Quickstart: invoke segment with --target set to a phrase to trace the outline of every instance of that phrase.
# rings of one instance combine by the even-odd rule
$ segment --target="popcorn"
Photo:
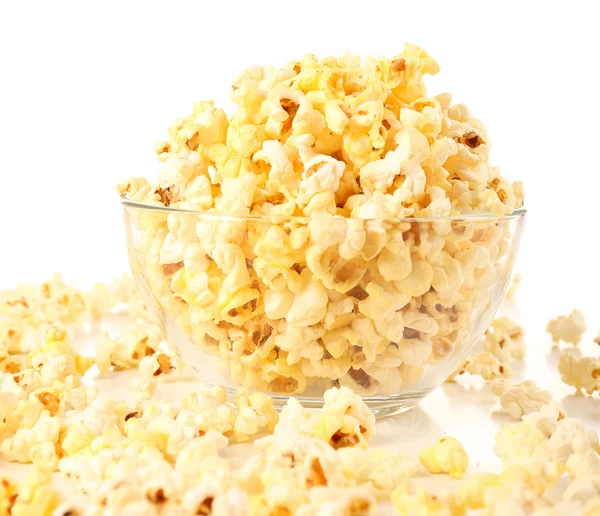
[[[418,473],[419,467],[415,460],[400,452],[393,453],[384,449],[378,449],[371,452],[355,447],[347,447],[338,449],[338,454],[343,464],[345,475],[355,479],[357,483],[369,485],[377,495],[383,495],[391,493],[397,487]]]
[[[561,341],[575,345],[579,343],[583,334],[586,330],[586,323],[583,315],[579,310],[574,309],[569,316],[560,316],[550,321],[547,326],[547,332],[551,334],[552,339],[555,344]]]
[[[283,409],[278,422],[274,430],[275,437],[299,434],[316,438],[327,443],[334,449],[341,449],[347,447],[361,447],[366,448],[368,439],[375,435],[375,417],[368,409],[363,400],[349,388],[343,386],[338,389],[334,387],[326,392],[324,396],[324,407],[319,411],[311,414],[307,411],[295,400],[291,398]]]
[[[500,475],[492,473],[475,473],[468,476],[461,484],[458,491],[458,499],[460,504],[471,509],[480,509],[484,507],[484,497],[487,490],[493,487],[500,485]]]
[[[282,68],[252,67],[235,80],[231,95],[237,110],[229,117],[205,101],[187,117],[176,120],[155,150],[163,167],[156,182],[128,178],[118,188],[118,193],[144,205],[169,207],[172,211],[146,213],[132,208],[127,220],[137,235],[135,251],[147,282],[145,296],[157,303],[196,346],[219,357],[228,370],[232,385],[289,395],[347,385],[364,396],[395,394],[413,385],[434,366],[456,351],[462,337],[472,331],[472,314],[485,309],[494,285],[509,273],[506,254],[513,237],[505,220],[467,222],[460,220],[406,222],[403,218],[446,217],[493,212],[500,217],[523,205],[522,185],[506,181],[489,163],[489,138],[482,124],[463,105],[452,106],[450,95],[427,97],[422,76],[437,73],[439,67],[423,49],[406,44],[403,53],[389,60],[348,56],[320,60],[311,54]],[[101,371],[136,366],[145,352],[137,337],[126,343],[106,337],[99,343],[97,362]],[[489,352],[523,356],[522,338],[515,324],[491,334]],[[484,359],[470,366],[487,376],[504,375],[496,364]]]
[[[278,421],[279,417],[277,412],[274,407],[272,398],[262,393],[251,393],[246,389],[240,388],[236,391],[235,400],[235,404],[238,409],[238,413],[236,419],[233,429],[234,439],[238,442],[243,442],[249,439],[249,437],[258,433],[261,428],[265,428],[268,432],[273,432]]]
[[[51,416],[48,411],[43,411],[32,428],[19,428],[13,436],[0,443],[0,452],[7,460],[25,463],[38,463],[43,464],[52,470],[56,470],[61,453],[60,444],[61,433],[64,425],[61,419]]]
[[[507,317],[501,317],[493,320],[490,326],[485,333],[483,339],[484,350],[494,355],[500,361],[504,363],[511,360],[521,360],[525,357],[524,332],[522,328]]]
[[[111,338],[106,332],[102,333],[100,338],[96,344],[96,364],[101,373],[106,373],[110,371],[112,367],[119,369],[126,369],[136,367],[145,356],[154,354],[162,340],[162,337],[158,328],[141,322],[137,322],[128,327],[126,331],[115,339]]]
[[[439,438],[436,444],[424,448],[419,454],[419,459],[424,468],[431,473],[447,473],[456,478],[462,478],[468,466],[468,457],[463,447],[455,438],[448,436],[444,436]]]
[[[507,461],[526,459],[533,456],[538,448],[546,442],[546,437],[536,426],[525,423],[503,425],[496,435],[494,450],[497,456]]]
[[[400,516],[427,515],[441,515],[460,516],[466,514],[465,510],[451,493],[445,493],[441,495],[433,495],[427,492],[421,485],[417,487],[408,489],[402,487],[393,492],[391,498],[396,514]]]
[[[373,496],[368,489],[316,487],[310,490],[310,495],[308,503],[301,505],[295,514],[302,516],[322,516],[351,514],[365,516],[374,515],[376,511],[376,502]]]
[[[13,482],[10,478],[0,475],[0,515],[4,516],[11,514],[11,510],[17,498],[19,488],[17,484]]]
[[[600,388],[600,359],[593,357],[583,357],[579,358],[574,354],[568,351],[560,353],[558,366],[562,381],[568,385],[575,387],[578,392],[584,391],[590,395]]]
[[[44,467],[36,465],[32,467],[27,476],[23,485],[19,488],[18,493],[10,510],[9,514],[17,516],[28,516],[32,514],[43,516],[50,516],[58,504],[58,496],[51,485],[52,481],[50,471]]]
[[[464,370],[474,375],[480,375],[486,380],[491,380],[498,377],[505,377],[510,376],[510,368],[502,363],[490,352],[481,352],[474,357],[467,360],[463,367]]]
[[[495,380],[492,389],[494,394],[500,397],[500,402],[503,407],[508,410],[511,415],[514,419],[520,419],[523,415],[539,411],[545,405],[549,404],[552,400],[551,394],[547,391],[541,389],[532,381],[526,381],[516,385],[507,384],[504,380]]]
[[[487,489],[484,495],[484,504],[487,514],[498,516],[506,514],[537,514],[538,511],[548,508],[548,504],[545,500],[524,484],[518,484],[514,485],[501,485]]]

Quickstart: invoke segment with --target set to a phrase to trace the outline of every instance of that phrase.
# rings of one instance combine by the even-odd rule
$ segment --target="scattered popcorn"
[[[494,355],[489,352],[482,352],[467,360],[463,367],[465,371],[471,374],[480,376],[485,380],[491,380],[498,377],[509,377],[511,373],[509,368],[498,360]]]
[[[600,358],[592,357],[577,357],[574,353],[567,351],[562,351],[559,357],[559,364],[558,366],[562,381],[566,384],[575,387],[578,392],[585,392],[590,395],[594,392],[600,389]]]
[[[419,459],[424,468],[431,473],[447,473],[456,478],[462,478],[468,467],[468,457],[462,445],[453,437],[448,436],[444,436],[439,438],[436,444],[425,448],[419,453]]]
[[[139,321],[134,324],[130,325],[127,330],[116,338],[112,338],[105,332],[102,334],[96,344],[96,363],[101,373],[107,373],[111,371],[113,367],[117,370],[133,368],[137,367],[143,358],[154,354],[157,350],[159,345],[162,340],[162,336],[158,327]]]
[[[320,516],[343,515],[370,516],[375,514],[377,505],[375,499],[369,489],[361,488],[340,488],[316,487],[310,490],[310,495],[308,503],[301,505],[295,514],[299,516]]]
[[[521,419],[523,415],[539,411],[545,405],[549,404],[552,400],[551,394],[547,391],[541,389],[532,381],[526,381],[519,384],[511,384],[506,381],[501,379],[496,379],[492,385],[492,390],[495,395],[500,397],[500,402],[503,408],[507,409],[513,418],[517,419]]]
[[[19,489],[18,485],[9,478],[2,475],[0,475],[0,516],[7,516],[11,514],[11,511],[17,498]]]
[[[501,317],[492,321],[491,325],[485,333],[483,340],[484,350],[494,355],[499,361],[504,363],[513,360],[522,360],[525,356],[524,332],[522,327],[517,324],[507,317]]]
[[[356,446],[366,448],[367,442],[375,433],[375,418],[359,395],[355,394],[350,388],[343,386],[339,388],[334,387],[324,393],[324,405],[320,411],[312,413],[303,408],[295,399],[291,398],[283,409],[274,432],[275,437],[280,435],[284,437],[298,433],[307,436],[316,438],[328,443],[335,449]]]
[[[278,512],[304,514],[374,514],[377,499],[390,497],[398,514],[465,514],[468,509],[483,509],[489,514],[522,513],[547,514],[596,514],[600,466],[598,433],[566,415],[563,408],[532,381],[513,384],[497,375],[491,386],[504,408],[523,422],[502,426],[496,437],[495,451],[505,464],[500,473],[478,473],[465,477],[455,493],[430,494],[422,487],[412,487],[410,479],[419,473],[416,462],[402,453],[368,449],[368,441],[375,433],[375,421],[362,398],[346,385],[326,391],[322,409],[312,412],[290,397],[279,418],[269,395],[239,388],[230,406],[223,387],[186,394],[177,406],[154,400],[153,393],[158,378],[170,375],[175,360],[160,349],[136,358],[129,351],[115,350],[116,356],[129,356],[128,368],[136,362],[140,372],[131,380],[137,391],[132,401],[97,395],[97,389],[82,384],[82,378],[93,362],[75,352],[70,328],[52,322],[43,333],[43,345],[34,345],[27,358],[18,361],[11,350],[0,355],[4,368],[15,368],[15,372],[0,372],[0,452],[10,460],[33,464],[30,477],[21,487],[0,476],[0,514],[145,514],[270,514]],[[447,436],[422,451],[419,458],[426,470],[462,478],[468,466],[467,454],[457,440]],[[561,354],[561,372],[587,392],[594,392],[595,361],[566,352]],[[68,503],[58,506],[58,496],[51,486],[49,471],[57,468],[77,482],[91,502],[84,510]],[[234,473],[228,460],[220,455],[229,442],[240,442],[271,432],[254,443],[255,454]],[[485,377],[493,379],[501,362],[490,350],[516,349],[510,346],[491,346],[476,363]],[[510,333],[515,326],[510,320],[498,319],[484,338]],[[567,473],[567,487],[559,504],[547,496]],[[522,336],[508,336],[516,343]],[[109,360],[109,368],[121,366]]]
[[[58,495],[52,487],[52,478],[49,470],[41,466],[37,465],[31,468],[24,482],[18,490],[18,494],[8,514],[15,516],[29,516],[33,515],[46,516],[50,516],[58,504]]]
[[[468,476],[461,484],[458,491],[458,499],[460,504],[471,509],[480,509],[484,507],[484,498],[486,491],[490,488],[500,485],[500,475],[493,473],[475,473]]]
[[[547,331],[552,337],[553,342],[556,344],[561,341],[575,345],[579,343],[583,334],[586,330],[586,325],[584,316],[579,310],[574,309],[569,316],[560,316],[550,321],[547,326]]]
[[[496,443],[494,449],[497,456],[507,461],[517,461],[533,457],[538,449],[546,442],[547,438],[535,425],[525,423],[509,424],[503,425],[498,432],[495,439]]]
[[[243,442],[248,440],[252,436],[258,434],[261,429],[265,429],[271,433],[275,430],[279,417],[277,412],[273,404],[272,398],[262,393],[250,393],[246,388],[239,388],[236,392],[234,401],[238,411],[233,430],[233,435],[236,442]]]
[[[446,493],[439,495],[433,495],[427,492],[421,485],[415,488],[408,488],[402,487],[393,492],[391,497],[393,505],[397,515],[402,516],[413,516],[417,515],[430,516],[438,515],[459,516],[466,514],[465,508],[459,503],[454,494],[450,493]]]
[[[345,475],[350,478],[354,478],[358,484],[370,486],[377,496],[389,495],[394,489],[406,482],[417,474],[420,468],[415,460],[400,452],[392,453],[388,450],[382,449],[370,451],[354,447],[346,447],[338,449],[338,454],[342,462]]]

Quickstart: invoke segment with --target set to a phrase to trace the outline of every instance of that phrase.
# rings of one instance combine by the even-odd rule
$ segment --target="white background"
[[[195,101],[210,98],[227,107],[230,82],[247,66],[256,63],[278,65],[309,51],[322,56],[345,52],[391,56],[401,51],[405,40],[422,46],[441,64],[442,72],[427,82],[432,94],[451,90],[456,102],[466,102],[488,128],[493,143],[492,158],[508,177],[525,181],[528,225],[518,267],[526,274],[521,298],[524,316],[539,329],[552,316],[578,306],[587,314],[593,332],[600,326],[599,219],[600,164],[599,159],[600,82],[597,56],[600,40],[593,2],[474,2],[378,1],[218,2],[118,2],[3,2],[0,11],[0,135],[0,288],[22,281],[42,281],[54,271],[62,271],[70,282],[83,286],[109,279],[127,269],[119,200],[113,186],[124,176],[152,175],[157,167],[152,149],[174,119],[187,114]]]

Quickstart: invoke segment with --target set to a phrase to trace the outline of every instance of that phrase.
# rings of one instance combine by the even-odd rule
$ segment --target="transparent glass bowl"
[[[241,385],[272,394],[276,404],[283,404],[292,395],[311,408],[321,406],[324,390],[345,384],[361,395],[377,415],[396,413],[411,407],[446,380],[460,364],[491,322],[508,289],[525,221],[524,209],[502,218],[489,215],[394,220],[265,216],[255,217],[228,216],[141,204],[123,199],[129,264],[146,304],[173,349],[206,383],[222,385],[232,390]]]

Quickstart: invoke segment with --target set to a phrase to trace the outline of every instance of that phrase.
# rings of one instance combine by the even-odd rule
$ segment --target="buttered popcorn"
[[[431,473],[447,473],[456,478],[462,478],[468,466],[468,457],[463,447],[454,437],[448,436],[443,436],[438,439],[437,443],[423,449],[419,455],[419,459],[424,468]]]
[[[569,351],[565,351],[560,354],[558,368],[563,382],[568,385],[575,387],[578,393],[584,392],[590,395],[600,389],[600,359],[595,357],[579,357]]]
[[[390,60],[349,56],[320,59],[310,54],[282,68],[253,66],[234,81],[231,96],[238,108],[230,117],[208,100],[196,104],[188,117],[176,121],[156,150],[163,169],[156,180],[126,179],[117,190],[130,200],[169,211],[127,207],[132,268],[145,276],[145,294],[196,346],[220,357],[228,367],[231,385],[284,394],[315,392],[320,396],[328,387],[347,386],[363,396],[398,393],[416,383],[441,361],[451,374],[453,354],[467,345],[474,318],[491,309],[492,287],[510,276],[508,251],[514,237],[508,220],[492,218],[427,220],[421,218],[487,214],[508,215],[524,203],[521,183],[509,183],[489,161],[490,140],[484,127],[464,105],[452,105],[450,95],[427,95],[423,77],[438,73],[438,65],[422,48],[406,44],[403,53]],[[516,354],[519,348],[519,336],[514,337]]]
[[[93,362],[77,353],[74,337],[62,324],[53,323],[46,329],[40,343],[24,358],[10,351],[0,355],[5,370],[0,373],[0,450],[8,460],[34,463],[26,480],[19,485],[0,473],[0,515],[54,514],[59,515],[192,514],[215,515],[276,514],[369,515],[377,512],[377,502],[391,503],[398,514],[465,515],[469,509],[483,509],[483,514],[597,514],[600,491],[600,446],[597,432],[565,414],[564,409],[531,381],[516,385],[497,378],[491,388],[501,396],[501,403],[522,422],[503,426],[496,436],[495,452],[503,461],[502,469],[494,473],[473,473],[447,491],[431,492],[417,482],[426,474],[413,458],[389,448],[369,449],[368,440],[376,433],[375,421],[364,400],[346,385],[325,391],[323,408],[313,412],[291,397],[278,418],[270,396],[243,388],[238,389],[230,405],[225,388],[190,392],[174,405],[156,399],[150,394],[140,401],[102,396],[80,381]],[[468,457],[457,440],[447,435],[421,451],[418,458],[429,473],[448,473],[458,479],[467,473]],[[161,350],[140,359],[138,379],[155,381],[170,377],[177,358]],[[69,499],[59,506],[60,497],[51,485],[50,467],[69,477],[84,493],[86,502],[74,506]],[[241,442],[269,433],[254,443],[254,453],[239,467],[234,468],[236,449],[225,450],[230,442]],[[564,351],[567,360],[588,360]],[[583,367],[593,379],[592,362]],[[500,321],[495,327],[513,327]]]
[[[575,345],[579,343],[583,334],[586,330],[586,325],[584,316],[578,309],[574,309],[568,316],[558,316],[557,318],[550,321],[547,326],[547,331],[552,337],[553,342],[556,344],[561,341]]]
[[[496,379],[492,386],[492,390],[495,395],[500,397],[500,402],[503,408],[507,410],[513,418],[518,419],[527,414],[538,411],[545,405],[549,404],[552,400],[552,396],[548,391],[540,389],[533,381],[527,381],[514,385],[502,379]]]

